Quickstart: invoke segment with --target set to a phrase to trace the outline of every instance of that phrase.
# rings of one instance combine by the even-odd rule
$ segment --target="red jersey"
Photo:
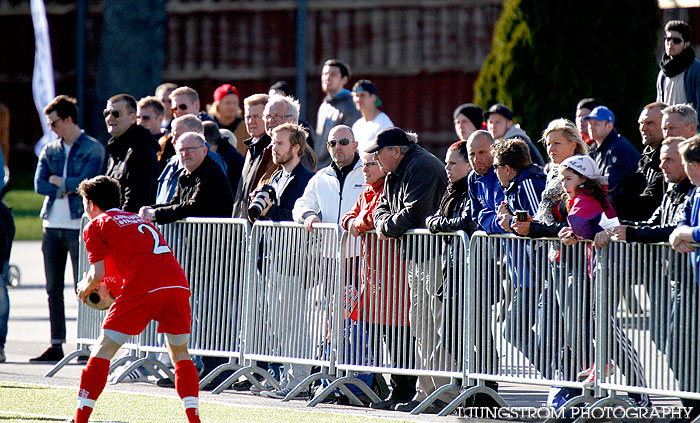
[[[146,219],[135,214],[115,209],[110,209],[91,220],[82,232],[88,254],[89,263],[93,264],[111,257],[118,273],[124,280],[121,295],[125,297],[137,296],[165,288],[183,288],[189,290],[189,285],[183,269],[174,257],[171,250],[158,230]]]

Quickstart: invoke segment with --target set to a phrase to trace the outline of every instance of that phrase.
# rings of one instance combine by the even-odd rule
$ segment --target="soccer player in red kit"
[[[120,293],[110,308],[103,324],[103,331],[81,375],[78,405],[74,422],[79,423],[87,422],[97,399],[106,384],[111,359],[130,336],[140,334],[151,320],[159,321],[158,332],[166,334],[168,349],[175,367],[175,388],[183,403],[188,422],[200,422],[198,407],[198,375],[187,348],[189,339],[191,318],[189,285],[183,270],[159,231],[147,220],[135,214],[119,210],[120,200],[120,187],[118,181],[108,176],[98,176],[81,183],[77,192],[82,196],[85,212],[91,220],[83,232],[90,268],[78,286],[78,294],[83,301],[95,289],[105,276],[105,259],[110,256],[124,282]]]

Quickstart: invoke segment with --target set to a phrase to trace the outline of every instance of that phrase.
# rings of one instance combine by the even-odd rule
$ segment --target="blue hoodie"
[[[546,184],[546,176],[538,165],[531,164],[530,166],[520,171],[507,187],[503,189],[505,196],[505,200],[510,209],[513,213],[517,211],[527,211],[530,216],[535,216]]]
[[[506,188],[503,188],[506,203],[512,212],[521,211],[527,211],[530,216],[534,216],[537,211],[546,182],[546,177],[539,166],[532,164],[518,173]],[[531,261],[530,254],[531,245],[529,241],[520,241],[504,240],[504,246],[507,257],[507,268],[513,284],[518,287],[531,287],[528,265]],[[534,283],[539,284],[539,280]]]
[[[482,229],[489,234],[500,233],[506,232],[498,225],[497,212],[498,207],[505,197],[494,170],[492,167],[489,172],[482,177],[472,170],[468,177],[469,190],[469,195],[472,211],[473,220]]]

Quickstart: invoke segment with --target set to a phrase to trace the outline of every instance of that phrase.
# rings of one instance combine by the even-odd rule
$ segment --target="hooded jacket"
[[[505,232],[498,223],[497,214],[497,209],[501,202],[505,200],[505,196],[496,175],[493,167],[482,177],[472,170],[469,175],[469,190],[470,204],[472,211],[472,217],[475,223],[488,234],[501,233]]]
[[[544,168],[545,164],[543,157],[524,130],[520,126],[519,124],[513,124],[506,132],[502,138],[503,139],[519,139],[524,141],[528,146],[530,150],[530,154],[532,162]]]
[[[530,216],[536,215],[538,209],[541,196],[546,184],[546,177],[540,168],[534,164],[520,171],[504,190],[505,200],[510,209],[514,213],[517,211],[527,211]]]
[[[317,115],[316,136],[314,143],[314,152],[316,156],[316,168],[321,169],[331,164],[331,158],[326,146],[330,130],[337,125],[346,125],[351,128],[356,121],[361,118],[361,114],[355,107],[350,90],[344,89],[333,97],[326,96],[319,107]]]

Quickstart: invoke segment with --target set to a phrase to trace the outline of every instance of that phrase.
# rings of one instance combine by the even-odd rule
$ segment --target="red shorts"
[[[129,335],[139,335],[152,320],[159,321],[157,332],[175,335],[191,333],[191,309],[189,301],[190,291],[183,288],[166,288],[142,295],[125,298],[121,296],[112,304],[103,323],[103,329],[114,331]]]

